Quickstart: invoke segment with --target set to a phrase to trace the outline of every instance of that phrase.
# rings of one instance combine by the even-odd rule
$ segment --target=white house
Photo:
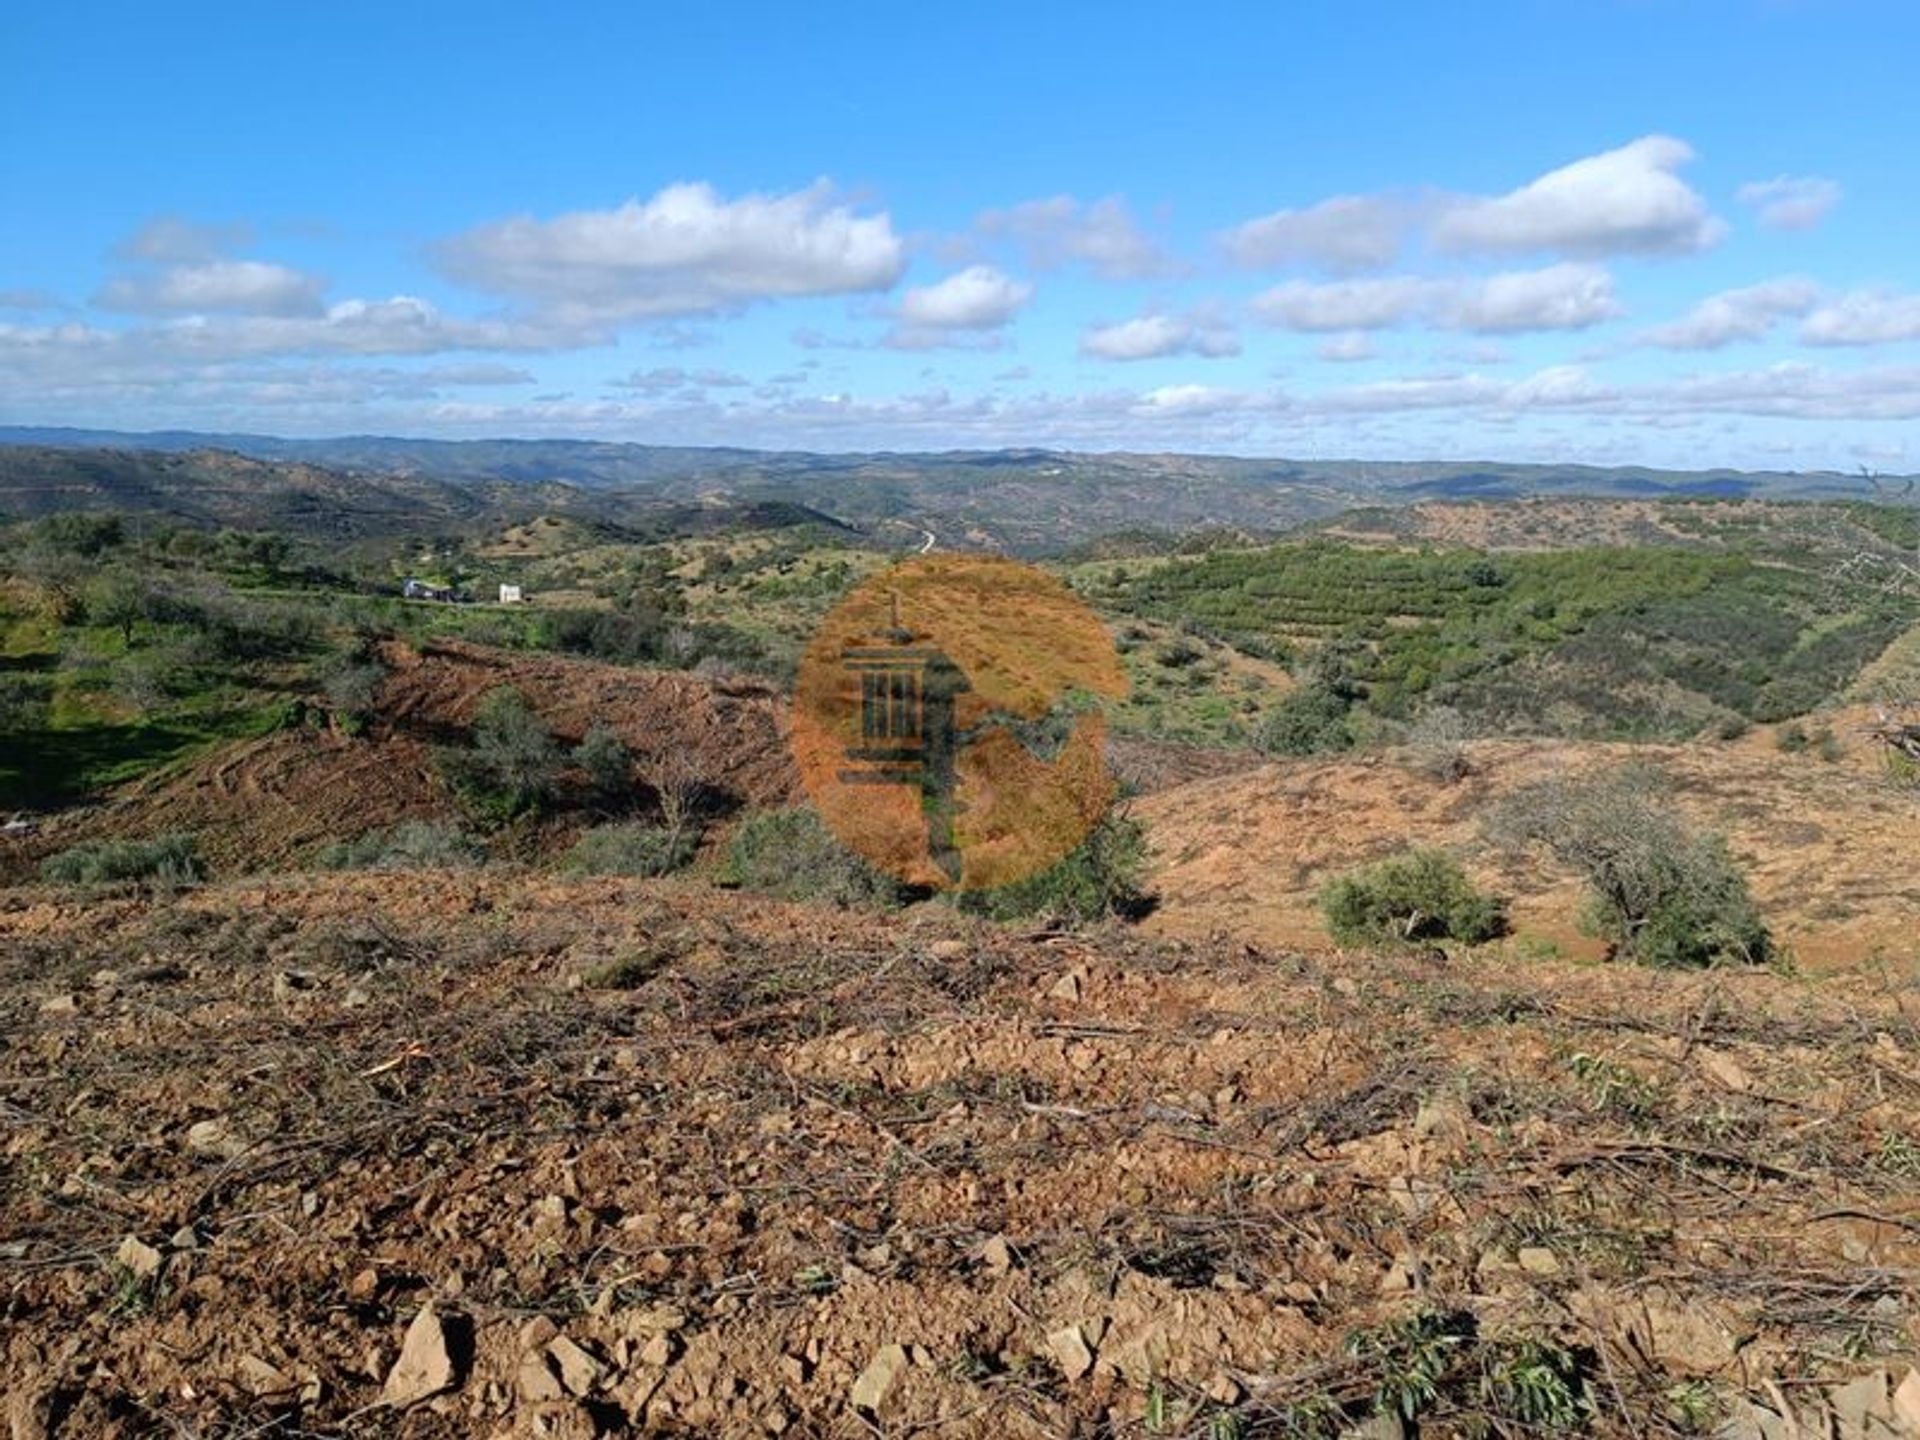
[[[517,604],[522,602],[524,598],[521,585],[502,583],[499,587],[499,604]]]

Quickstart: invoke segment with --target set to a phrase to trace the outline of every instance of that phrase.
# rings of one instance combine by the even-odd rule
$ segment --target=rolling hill
[[[1277,532],[1357,507],[1465,498],[1491,500],[1570,495],[1638,499],[1687,496],[1787,500],[1869,499],[1876,493],[1864,478],[1833,473],[1699,471],[1474,462],[1259,459],[1204,455],[1060,452],[1034,449],[910,454],[827,454],[677,447],[581,440],[433,440],[384,437],[309,439],[185,432],[126,433],[0,426],[0,458],[16,447],[85,452],[107,448],[178,454],[218,450],[262,460],[344,470],[372,483],[419,485],[426,496],[444,496],[443,486],[481,486],[497,505],[507,503],[498,487],[564,486],[575,505],[600,492],[665,501],[782,500],[828,513],[902,546],[933,530],[943,545],[1043,553],[1140,525],[1178,532],[1215,525]]]

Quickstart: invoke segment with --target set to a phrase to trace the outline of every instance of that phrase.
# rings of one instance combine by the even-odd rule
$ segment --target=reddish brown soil
[[[435,773],[433,747],[463,739],[482,696],[501,685],[518,688],[562,740],[574,744],[594,723],[611,726],[637,755],[685,754],[725,808],[784,803],[797,787],[785,740],[785,707],[772,687],[757,680],[727,681],[441,643],[419,652],[395,643],[382,654],[392,671],[378,693],[379,717],[365,735],[349,736],[325,725],[290,729],[221,750],[184,769],[128,787],[103,806],[54,818],[25,841],[0,841],[0,880],[25,877],[41,856],[79,841],[109,836],[191,833],[212,870],[224,874],[271,869],[305,861],[324,845],[409,818],[457,817],[457,806]],[[561,825],[547,840],[563,840],[569,829]]]
[[[15,1437],[551,1434],[1077,1436],[1258,1434],[1360,1417],[1393,1367],[1346,1336],[1423,1310],[1469,1316],[1477,1334],[1448,1351],[1428,1433],[1466,1433],[1523,1340],[1566,1346],[1604,1434],[1681,1433],[1683,1416],[1777,1382],[1789,1400],[1915,1351],[1920,1274],[1920,996],[1911,979],[1810,981],[1757,973],[1678,976],[1548,961],[1320,958],[1115,931],[1053,941],[967,925],[943,907],[877,917],[777,905],[681,882],[556,882],[498,868],[464,875],[299,877],[222,883],[172,898],[22,888],[0,893],[0,1366]],[[452,1342],[449,1388],[406,1408],[381,1403],[405,1333],[429,1300]],[[625,957],[632,989],[593,989],[583,979]],[[876,1359],[899,1361],[894,1384],[854,1391]]]
[[[1154,793],[1133,807],[1154,839],[1163,903],[1151,925],[1168,935],[1224,934],[1268,944],[1319,947],[1328,943],[1315,903],[1320,888],[1334,874],[1412,845],[1441,845],[1460,853],[1481,883],[1512,897],[1515,928],[1525,938],[1549,940],[1569,953],[1597,959],[1603,947],[1577,933],[1580,887],[1574,876],[1503,854],[1484,840],[1481,824],[1503,796],[1533,781],[1630,763],[1655,764],[1672,778],[1672,797],[1697,825],[1725,833],[1777,938],[1798,965],[1820,969],[1891,966],[1905,974],[1920,958],[1920,889],[1911,862],[1920,849],[1920,796],[1888,784],[1882,750],[1863,735],[1870,714],[1862,708],[1833,716],[1833,729],[1845,752],[1838,761],[1781,752],[1767,732],[1737,742],[1634,746],[1548,741],[1478,741],[1467,747],[1471,773],[1456,782],[1435,780],[1395,753],[1272,764]]]

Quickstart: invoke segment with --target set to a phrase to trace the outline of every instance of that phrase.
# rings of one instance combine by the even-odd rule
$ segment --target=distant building
[[[499,587],[499,604],[515,604],[522,603],[524,598],[521,585],[502,583]]]
[[[410,577],[403,582],[403,597],[408,599],[447,602],[453,602],[456,597],[453,588],[433,585]]]

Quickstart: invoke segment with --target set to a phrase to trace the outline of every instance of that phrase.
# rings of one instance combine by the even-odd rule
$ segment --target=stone
[[[1222,1405],[1229,1406],[1237,1405],[1245,1393],[1241,1384],[1233,1377],[1224,1372],[1216,1372],[1209,1381],[1206,1390],[1208,1398]]]
[[[197,1154],[223,1159],[234,1159],[247,1149],[246,1142],[236,1134],[230,1120],[225,1117],[216,1117],[195,1123],[186,1131],[185,1140],[187,1149]]]
[[[517,1337],[520,1348],[524,1351],[542,1350],[562,1333],[558,1325],[549,1317],[543,1314],[533,1317],[520,1327]]]
[[[1875,1371],[1828,1392],[1828,1404],[1839,1423],[1841,1437],[1865,1436],[1869,1420],[1889,1417],[1891,1413],[1888,1400],[1889,1376],[1883,1371]]]
[[[198,1249],[203,1242],[199,1232],[192,1224],[180,1227],[169,1239],[169,1247],[177,1251],[189,1251]]]
[[[258,1400],[291,1394],[301,1388],[298,1381],[261,1357],[250,1354],[242,1357],[236,1367],[238,1384],[247,1394]]]
[[[1895,1421],[1910,1434],[1920,1435],[1920,1369],[1910,1369],[1892,1396],[1892,1411]]]
[[[457,1379],[444,1325],[429,1301],[420,1309],[407,1329],[398,1359],[386,1377],[379,1402],[393,1409],[407,1408],[452,1389]]]
[[[1730,1090],[1743,1093],[1752,1089],[1753,1082],[1746,1070],[1732,1057],[1724,1052],[1702,1048],[1697,1053],[1697,1059],[1702,1071],[1722,1086]]]
[[[128,1234],[121,1241],[115,1253],[115,1261],[138,1279],[148,1280],[158,1273],[164,1262],[164,1258],[160,1251],[142,1241],[136,1236]]]
[[[1117,1373],[1132,1384],[1145,1388],[1165,1375],[1171,1347],[1166,1327],[1155,1320],[1123,1336],[1116,1336],[1103,1353]]]
[[[850,1393],[850,1402],[854,1408],[876,1413],[910,1363],[905,1348],[897,1344],[890,1344],[880,1348],[856,1381]]]
[[[559,1402],[565,1398],[566,1392],[543,1352],[536,1351],[522,1357],[516,1373],[515,1388],[520,1399],[527,1404],[541,1404]]]
[[[988,1269],[998,1274],[1006,1274],[1013,1267],[1013,1255],[1011,1247],[1004,1236],[996,1235],[985,1242],[981,1248],[980,1255],[982,1261]]]
[[[1380,1288],[1382,1294],[1391,1295],[1411,1293],[1423,1289],[1426,1276],[1425,1268],[1418,1256],[1411,1253],[1403,1253],[1395,1256],[1382,1278]]]
[[[1047,1337],[1047,1346],[1066,1379],[1071,1382],[1079,1379],[1093,1368],[1094,1357],[1080,1326],[1074,1323],[1052,1332]]]
[[[577,1343],[563,1334],[554,1339],[546,1349],[557,1367],[561,1382],[571,1394],[582,1399],[590,1394],[597,1385],[603,1370],[602,1363]]]
[[[1545,1277],[1559,1275],[1562,1268],[1554,1251],[1545,1247],[1529,1246],[1518,1249],[1516,1259],[1521,1268],[1533,1275]]]
[[[71,1015],[77,1013],[79,1009],[78,998],[71,994],[60,994],[51,997],[42,1002],[39,1008],[41,1014],[50,1016]]]
[[[1084,985],[1087,975],[1085,967],[1076,966],[1064,973],[1047,991],[1049,997],[1070,1002],[1078,1002],[1082,997]]]
[[[955,960],[965,957],[971,948],[968,943],[962,940],[949,938],[935,941],[928,947],[928,954],[931,958],[939,960]]]

